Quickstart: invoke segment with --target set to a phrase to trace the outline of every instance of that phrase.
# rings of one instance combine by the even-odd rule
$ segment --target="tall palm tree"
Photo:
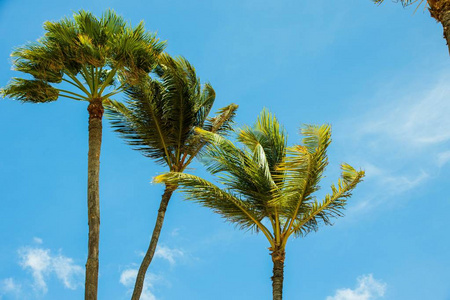
[[[450,0],[399,0],[403,6],[406,6],[417,3],[418,6],[425,2],[431,16],[438,22],[442,24],[444,37],[445,38],[450,52]],[[385,0],[371,0],[380,5]]]
[[[238,105],[232,104],[220,109],[215,117],[208,118],[215,99],[215,93],[210,84],[206,84],[202,87],[194,68],[187,60],[182,57],[175,59],[166,54],[162,54],[159,59],[159,64],[156,70],[156,78],[148,77],[136,85],[128,86],[126,92],[127,97],[126,105],[112,100],[108,110],[108,116],[111,120],[112,127],[137,150],[141,151],[144,155],[167,167],[170,172],[182,172],[201,151],[207,142],[194,133],[194,128],[199,127],[208,132],[219,135],[224,134],[230,129],[230,125]],[[155,225],[149,246],[141,264],[138,272],[132,297],[133,300],[138,300],[142,292],[146,272],[153,258],[163,224],[166,210],[173,192],[177,188],[177,184],[167,184],[163,193]]]
[[[102,135],[102,118],[104,110],[103,104],[111,97],[123,91],[126,84],[135,81],[144,76],[154,68],[157,57],[163,50],[165,43],[159,42],[154,34],[145,31],[143,21],[133,28],[120,16],[108,9],[99,19],[89,12],[81,10],[73,15],[73,19],[65,18],[57,22],[49,22],[44,23],[45,35],[36,42],[20,47],[12,53],[14,69],[32,76],[32,79],[14,78],[2,91],[3,97],[9,97],[23,102],[40,103],[55,101],[61,97],[88,102],[89,124],[88,179],[88,217],[89,231],[88,254],[86,266],[85,299],[97,299],[100,212],[99,211],[99,170]],[[118,78],[122,79],[120,84],[116,84]]]
[[[303,144],[286,148],[286,133],[273,115],[264,110],[253,127],[246,127],[239,131],[237,139],[244,147],[239,149],[232,141],[215,134],[197,128],[200,137],[210,143],[207,149],[205,163],[210,173],[218,175],[217,179],[223,188],[194,175],[172,172],[160,175],[155,178],[155,182],[163,182],[167,185],[178,185],[179,189],[185,192],[188,199],[210,208],[221,215],[227,220],[236,224],[242,229],[249,229],[262,232],[269,242],[273,266],[272,287],[273,285],[273,300],[282,300],[282,293],[284,273],[285,247],[290,235],[303,236],[312,231],[316,231],[320,223],[331,224],[331,218],[341,216],[346,203],[346,199],[351,196],[351,192],[362,179],[364,171],[357,171],[347,164],[342,164],[342,175],[337,186],[331,185],[332,194],[327,194],[322,201],[318,201],[313,193],[320,189],[319,183],[328,162],[326,152],[331,140],[330,125],[315,126],[306,124],[300,132],[304,135]]]

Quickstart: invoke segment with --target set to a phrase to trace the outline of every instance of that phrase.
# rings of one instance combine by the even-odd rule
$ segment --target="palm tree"
[[[399,0],[403,6],[407,6],[416,3],[420,6],[424,2],[426,2],[425,6],[426,5],[429,11],[431,16],[438,22],[442,24],[443,28],[444,38],[445,38],[450,51],[450,0]],[[385,0],[371,0],[378,4],[380,4]]]
[[[238,132],[237,139],[245,147],[239,148],[231,141],[216,134],[199,129],[196,130],[201,138],[211,143],[207,148],[205,164],[212,174],[216,174],[221,187],[194,175],[176,172],[162,174],[155,178],[155,182],[163,182],[167,185],[176,185],[186,193],[188,199],[210,208],[241,228],[262,232],[269,242],[273,266],[272,287],[273,285],[273,300],[282,300],[282,293],[284,273],[285,247],[290,236],[303,236],[312,231],[316,231],[320,223],[331,224],[331,218],[341,216],[351,192],[362,179],[364,171],[357,171],[347,164],[342,164],[342,175],[337,186],[331,185],[332,194],[327,194],[322,201],[317,201],[313,193],[320,189],[319,182],[328,163],[326,151],[331,141],[330,125],[317,126],[305,125],[300,132],[304,135],[303,144],[286,148],[286,133],[273,115],[263,110],[253,128],[246,127]]]
[[[143,21],[133,28],[121,17],[110,10],[105,12],[100,19],[88,12],[82,10],[73,15],[73,19],[65,18],[57,22],[49,22],[44,23],[45,35],[36,42],[20,47],[12,53],[14,69],[32,76],[32,79],[14,78],[2,92],[3,95],[24,102],[41,103],[54,101],[61,97],[88,102],[89,124],[88,179],[88,217],[89,231],[88,254],[86,266],[85,299],[97,299],[99,238],[100,213],[99,208],[99,170],[102,135],[102,118],[104,110],[103,104],[113,96],[123,91],[126,83],[133,82],[144,76],[154,68],[157,57],[163,50],[165,43],[159,42],[154,34],[145,31]],[[122,84],[116,84],[117,78],[121,79]]]
[[[127,98],[126,105],[112,100],[108,110],[108,116],[111,120],[112,127],[135,149],[140,151],[146,156],[167,167],[170,172],[182,172],[201,151],[207,142],[194,133],[194,128],[199,127],[208,132],[220,135],[227,133],[238,105],[232,104],[220,109],[215,117],[207,118],[215,99],[215,93],[210,84],[206,84],[202,87],[194,69],[187,60],[182,57],[175,59],[166,54],[161,54],[156,72],[156,78],[148,77],[136,85],[128,86],[126,92]],[[167,184],[163,193],[155,225],[149,246],[141,264],[138,272],[132,297],[133,300],[138,300],[142,292],[146,272],[153,258],[163,224],[166,210],[172,194],[177,188],[177,184]]]

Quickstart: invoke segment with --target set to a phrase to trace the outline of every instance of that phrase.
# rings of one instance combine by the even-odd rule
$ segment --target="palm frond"
[[[150,78],[139,86],[130,87],[125,91],[128,98],[125,105],[119,102],[113,101],[107,106],[106,115],[111,121],[112,128],[117,132],[135,149],[141,151],[144,155],[153,159],[160,163],[165,163],[170,166],[174,159],[172,154],[174,141],[170,139],[171,124],[164,119],[165,115],[165,110],[164,103],[161,98],[161,88],[159,83],[152,81]]]
[[[214,103],[216,94],[212,86],[208,83],[206,83],[203,88],[200,94],[200,102],[199,100],[195,109],[197,112],[197,121],[198,127],[203,128],[204,124],[207,119],[210,112]]]
[[[233,130],[232,126],[236,112],[238,106],[234,104],[229,105],[218,110],[218,111],[214,117],[205,119],[207,120],[203,124],[203,128],[199,126],[199,127],[206,131],[219,134],[225,136]],[[204,153],[205,146],[207,145],[207,141],[201,138],[200,134],[193,134],[190,138],[186,143],[185,151],[191,157],[186,161],[185,165],[187,165],[191,162],[193,158],[197,156],[201,159]],[[206,108],[200,107],[198,114],[202,114],[209,113],[210,109],[210,104],[202,99],[201,103],[205,105]],[[205,118],[209,115],[204,116],[206,117],[201,116],[200,118]],[[201,126],[202,123],[203,122],[199,122]]]
[[[314,199],[312,194],[320,189],[319,183],[322,178],[323,173],[328,163],[327,153],[326,152],[331,140],[331,127],[328,125],[316,126],[318,125],[304,125],[300,132],[304,135],[303,142],[303,146],[299,145],[289,148],[288,154],[283,162],[278,165],[279,175],[275,176],[276,179],[283,182],[282,191],[276,194],[271,201],[272,205],[278,205],[282,211],[284,216],[292,220],[295,220],[302,211],[301,207]],[[293,221],[291,221],[288,227],[292,227]]]
[[[342,169],[342,174],[336,187],[334,184],[331,186],[332,194],[327,194],[322,202],[315,201],[311,203],[306,203],[304,208],[301,210],[305,211],[297,219],[292,232],[298,235],[305,235],[312,231],[316,231],[320,223],[324,223],[326,225],[332,225],[331,218],[334,218],[342,216],[348,199],[351,195],[352,191],[364,176],[364,171],[357,171],[349,165],[344,163],[341,167]]]
[[[59,91],[47,83],[41,80],[29,80],[18,78],[13,78],[11,82],[5,88],[1,90],[1,95],[4,97],[10,97],[23,102],[27,102],[40,103],[49,102],[57,100],[59,95]]]
[[[187,200],[193,201],[211,209],[215,212],[221,215],[228,221],[236,224],[241,228],[257,230],[266,228],[260,223],[262,216],[244,201],[239,198],[230,191],[224,190],[211,183],[208,181],[196,176],[184,173],[171,172],[157,176],[153,181],[158,183],[163,182],[166,184],[177,186],[179,190],[184,192]]]
[[[222,108],[217,111],[215,116],[211,118],[207,118],[205,123],[203,127],[199,126],[200,127],[207,131],[224,135],[226,135],[232,131],[233,131],[232,125],[234,124],[234,119],[236,115],[236,112],[239,106],[233,103]]]
[[[218,134],[216,134],[199,129],[195,130],[207,141],[209,145],[206,149],[205,156],[202,160],[208,171],[213,174],[217,174],[219,181],[235,193],[239,194],[257,210],[266,215],[268,210],[267,203],[270,199],[270,194],[273,184],[271,178],[271,174],[267,175],[267,164],[265,154],[260,152],[259,154],[252,151],[241,150],[231,141]],[[260,160],[258,163],[254,158],[258,155]],[[259,151],[264,151],[260,147]]]
[[[196,110],[197,102],[199,98],[200,90],[199,81],[195,75],[195,71],[191,65],[183,58],[174,59],[166,54],[160,56],[160,64],[158,69],[158,73],[164,92],[162,95],[162,101],[171,109],[167,111],[167,118],[172,126],[171,136],[177,141],[176,148],[177,161],[184,149],[183,148],[189,138],[193,133],[193,128],[197,125]]]
[[[36,43],[32,43],[16,49],[11,55],[14,60],[14,70],[30,74],[36,79],[42,80],[47,82],[56,83],[62,82],[63,72],[64,65],[58,52],[54,49]]]
[[[271,171],[274,171],[276,167],[284,158],[286,149],[286,132],[279,123],[276,117],[265,109],[264,109],[257,118],[257,121],[253,127],[244,127],[239,133],[237,139],[245,145],[252,151],[259,144],[263,147],[267,155],[267,160]]]

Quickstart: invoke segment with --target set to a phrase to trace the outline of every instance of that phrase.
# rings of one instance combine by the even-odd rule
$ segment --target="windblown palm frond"
[[[288,155],[283,162],[278,165],[278,169],[281,175],[277,176],[278,180],[283,182],[282,193],[278,193],[272,200],[272,203],[280,203],[280,209],[288,218],[295,219],[302,205],[307,203],[313,199],[312,194],[320,189],[319,183],[322,178],[322,175],[328,163],[326,151],[331,141],[331,128],[327,125],[318,126],[312,125],[305,125],[301,130],[301,134],[304,136],[303,141],[303,145],[299,145],[289,148]]]
[[[236,224],[241,228],[257,230],[259,224],[263,217],[247,203],[239,198],[230,191],[224,190],[220,188],[208,181],[196,176],[184,173],[175,172],[171,172],[157,176],[154,180],[156,183],[165,182],[166,184],[178,186],[181,191],[185,192],[188,199],[201,204],[212,209],[229,221]]]
[[[343,216],[342,212],[345,208],[347,199],[352,195],[351,192],[362,179],[364,175],[364,171],[357,171],[349,165],[344,163],[341,167],[343,171],[341,176],[336,187],[334,184],[331,186],[332,194],[327,194],[322,202],[314,201],[306,204],[306,208],[302,208],[302,210],[296,218],[292,231],[297,235],[305,235],[311,231],[317,231],[319,223],[322,222],[327,225],[331,225],[331,218],[334,218]]]
[[[171,125],[165,118],[165,109],[161,93],[162,88],[159,82],[149,79],[138,86],[129,87],[126,91],[127,99],[125,104],[111,100],[107,110],[107,114],[113,128],[136,150],[142,151],[144,155],[153,159],[160,163],[170,164],[174,159],[172,152],[174,141],[173,137],[169,134],[172,130]]]

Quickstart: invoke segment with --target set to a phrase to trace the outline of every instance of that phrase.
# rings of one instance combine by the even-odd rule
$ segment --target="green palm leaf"
[[[153,181],[157,183],[162,182],[178,186],[178,190],[185,192],[187,199],[191,200],[211,209],[223,216],[227,220],[238,225],[241,228],[257,230],[258,226],[262,226],[260,222],[262,218],[258,213],[258,211],[252,209],[252,207],[232,193],[231,191],[227,191],[220,188],[206,180],[196,176],[184,173],[173,173],[167,173],[157,176]]]

